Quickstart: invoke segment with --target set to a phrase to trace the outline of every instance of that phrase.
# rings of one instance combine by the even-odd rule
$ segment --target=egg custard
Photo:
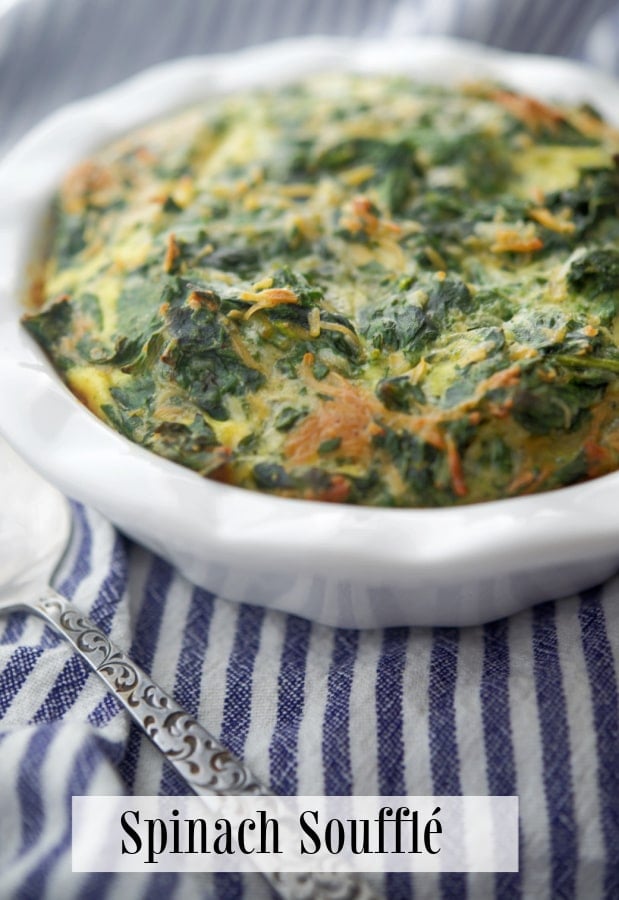
[[[46,254],[36,274],[24,322],[73,391],[93,412],[132,441],[212,479],[285,496],[384,506],[441,506],[489,500],[565,486],[619,468],[619,194],[618,135],[591,106],[551,106],[497,85],[478,84],[456,89],[420,85],[403,78],[331,74],[279,89],[219,99],[136,131],[70,171],[54,200]]]

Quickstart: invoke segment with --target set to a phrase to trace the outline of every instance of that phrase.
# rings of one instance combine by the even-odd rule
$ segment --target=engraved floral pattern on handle
[[[259,782],[245,765],[235,757],[167,694],[93,623],[56,592],[50,590],[39,600],[37,607],[46,619],[55,625],[123,703],[133,717],[188,784],[195,793],[252,795],[269,794],[268,789]]]
[[[46,620],[66,638],[119,699],[135,720],[196,794],[252,796],[271,795],[269,789],[256,778],[251,771],[162,689],[91,621],[52,588],[48,588],[45,594],[30,607]],[[262,871],[263,875],[281,897],[291,900],[377,900],[378,896],[367,882],[349,873],[273,873]]]

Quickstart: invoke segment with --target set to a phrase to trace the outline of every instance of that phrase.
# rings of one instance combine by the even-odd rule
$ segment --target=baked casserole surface
[[[93,412],[129,439],[206,477],[285,496],[383,506],[442,506],[489,500],[555,488],[596,477],[619,467],[619,196],[618,135],[590,106],[555,106],[489,83],[447,89],[398,78],[337,74],[272,90],[222,98],[147,126],[103,149],[68,173],[53,202],[46,251],[33,280],[25,323],[71,389]]]

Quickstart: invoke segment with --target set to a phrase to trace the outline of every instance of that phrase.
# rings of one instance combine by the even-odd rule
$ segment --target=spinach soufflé
[[[45,350],[69,387],[96,415],[133,441],[208,478],[284,496],[380,506],[434,507],[505,498],[581,482],[619,468],[619,138],[593,107],[548,104],[495,84],[471,84],[456,89],[418,84],[406,78],[331,73],[293,85],[217,99],[142,128],[92,156],[69,172],[54,199],[45,255],[33,281],[24,325]]]

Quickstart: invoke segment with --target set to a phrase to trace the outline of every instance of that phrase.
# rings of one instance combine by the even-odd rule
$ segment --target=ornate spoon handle
[[[42,597],[27,608],[35,611],[56,629],[75,649],[118,698],[136,722],[196,794],[249,796],[270,795],[269,789],[257,779],[249,769],[166,693],[91,621],[52,588],[48,588]],[[280,896],[294,900],[328,900],[372,900],[377,896],[366,882],[350,874],[324,875],[262,872]]]
[[[253,795],[266,794],[266,789],[255,779],[251,772],[167,694],[90,620],[81,613],[66,599],[50,588],[36,605],[37,611],[63,635],[123,704],[137,723],[179,773],[195,793]]]

